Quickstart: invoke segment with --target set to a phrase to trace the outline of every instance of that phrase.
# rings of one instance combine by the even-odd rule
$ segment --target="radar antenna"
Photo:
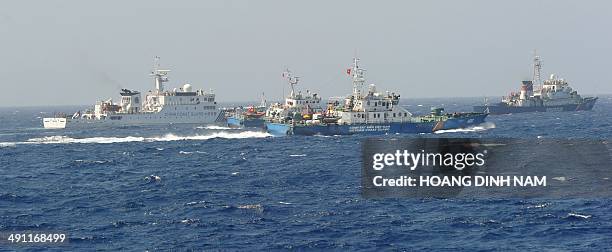
[[[353,96],[357,97],[361,97],[361,95],[364,83],[365,83],[365,79],[364,75],[365,69],[360,68],[358,64],[359,62],[359,58],[355,57],[354,56],[353,63],[353,64],[351,68],[347,69],[347,74],[352,77],[353,87]]]
[[[295,76],[293,76],[291,71],[288,69],[287,69],[283,72],[282,76],[286,79],[290,86],[291,90],[290,98],[291,97],[295,97],[295,91],[294,87],[299,81],[299,77]]]
[[[534,60],[533,67],[533,77],[532,81],[539,86],[541,86],[542,82],[541,81],[541,76],[542,64],[541,57],[537,54],[537,50],[534,50],[534,57],[533,62]]]
[[[266,94],[262,92],[260,107],[267,107],[267,101],[265,95]]]
[[[160,57],[155,55],[154,60],[153,69],[150,75],[154,77],[155,87],[157,93],[163,92],[164,91],[164,87],[163,83],[168,81],[167,73],[171,71],[170,70],[166,70],[160,69],[160,65],[159,60],[160,62]]]

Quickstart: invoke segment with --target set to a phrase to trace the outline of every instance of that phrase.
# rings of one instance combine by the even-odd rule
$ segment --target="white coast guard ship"
[[[551,112],[592,110],[598,98],[596,97],[584,97],[571,87],[565,79],[559,78],[554,74],[551,74],[549,79],[541,81],[541,71],[542,65],[541,58],[535,53],[533,67],[533,79],[522,81],[520,93],[512,92],[508,97],[503,97],[501,102],[497,103],[489,104],[487,99],[484,105],[474,106],[474,112],[486,112],[492,114],[502,114],[532,112]],[[534,85],[537,86],[534,91]]]
[[[53,129],[73,127],[146,125],[155,124],[204,124],[216,122],[221,117],[221,112],[217,107],[215,100],[215,95],[212,91],[208,92],[201,90],[193,90],[191,84],[185,84],[179,88],[175,88],[171,91],[165,90],[164,83],[168,81],[167,75],[170,71],[159,68],[159,57],[155,57],[153,70],[150,75],[154,78],[155,90],[147,92],[143,100],[140,92],[126,89],[121,90],[121,103],[113,103],[112,99],[98,101],[93,108],[83,112],[78,111],[71,116],[61,115],[50,118],[43,118],[43,127]]]

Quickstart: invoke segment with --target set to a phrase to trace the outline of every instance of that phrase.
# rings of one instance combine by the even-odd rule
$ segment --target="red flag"
[[[348,68],[346,71],[348,75],[351,75],[351,68]]]

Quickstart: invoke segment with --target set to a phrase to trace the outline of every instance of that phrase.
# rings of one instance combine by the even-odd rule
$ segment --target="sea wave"
[[[135,137],[131,136],[123,137],[101,137],[79,138],[74,138],[66,136],[44,136],[44,137],[28,139],[25,143],[42,144],[52,144],[75,143],[109,143],[132,142],[138,142],[146,140],[144,137]]]
[[[434,132],[435,134],[452,133],[461,133],[476,132],[485,131],[487,130],[496,128],[495,124],[491,122],[486,122],[481,124],[466,128],[457,129],[439,130]]]
[[[205,140],[218,138],[227,139],[263,138],[273,136],[270,134],[265,132],[253,131],[231,132],[222,132],[224,131],[203,135],[180,136],[173,134],[168,134],[158,137],[137,137],[133,136],[119,137],[99,137],[79,138],[75,138],[67,136],[47,136],[36,138],[31,138],[24,142],[0,142],[0,146],[13,146],[17,144],[68,144],[75,143],[88,144],[95,143],[100,144],[115,143],[138,142],[159,142],[172,141],[195,140]]]
[[[233,128],[228,127],[213,125],[209,125],[207,126],[199,126],[195,128],[197,129],[201,129],[218,130],[229,130]]]
[[[12,142],[0,142],[0,148],[5,147],[15,147],[16,145],[16,143]]]
[[[592,217],[592,215],[582,214],[571,212],[572,213],[568,213],[568,215],[564,218],[569,219],[588,219]]]

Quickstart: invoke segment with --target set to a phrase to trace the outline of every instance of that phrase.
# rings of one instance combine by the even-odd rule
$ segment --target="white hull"
[[[184,114],[164,115],[164,113],[123,114],[113,114],[112,119],[108,118],[104,119],[88,119],[80,118],[76,119],[68,118],[43,118],[43,124],[44,128],[51,129],[76,128],[97,127],[102,126],[102,127],[125,126],[150,125],[185,124],[208,124],[215,123],[221,114],[221,111],[215,111],[214,113],[208,112],[188,112]]]

